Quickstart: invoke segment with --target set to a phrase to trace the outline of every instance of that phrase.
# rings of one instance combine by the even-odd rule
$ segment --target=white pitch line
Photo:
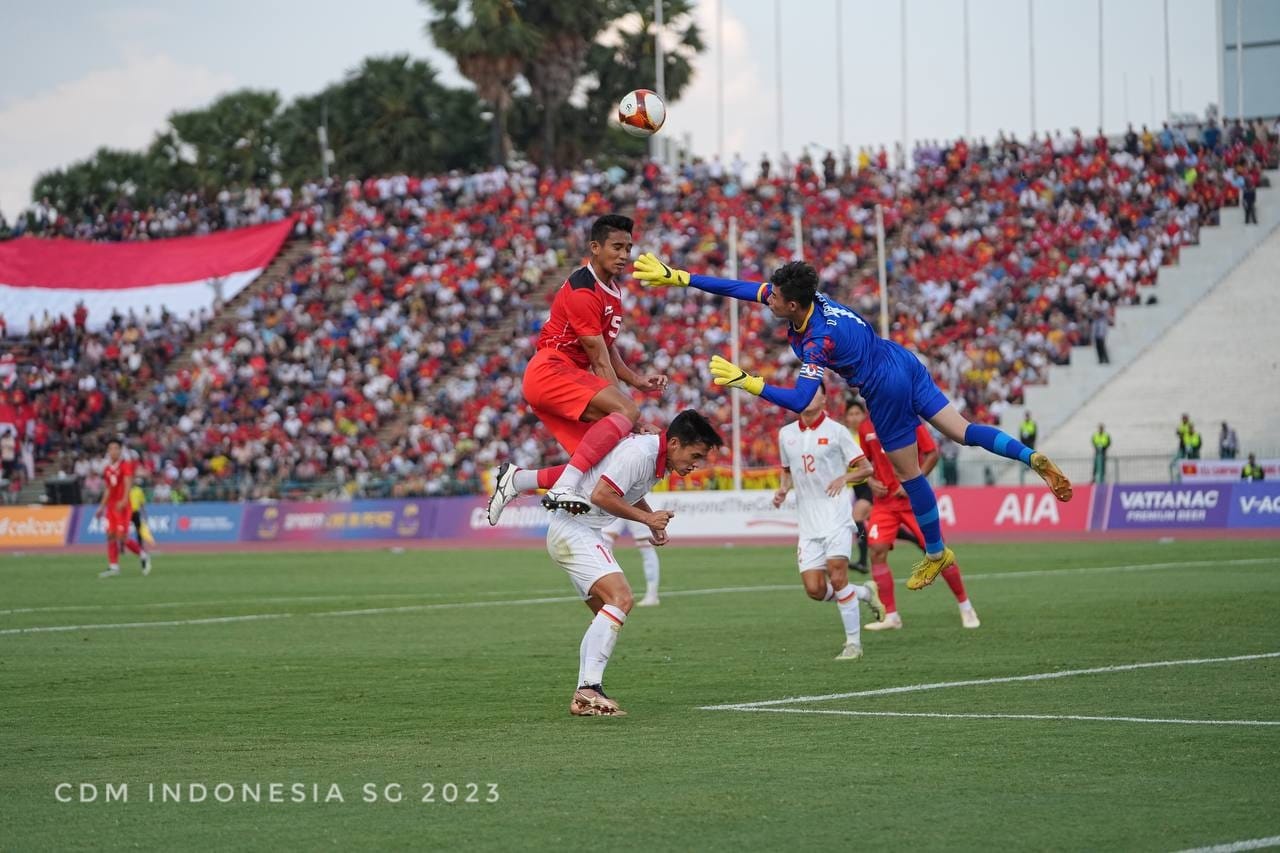
[[[0,610],[0,616],[44,612],[98,611],[119,609],[168,608],[217,605],[245,605],[267,603],[299,603],[327,601],[442,597],[448,593],[394,593],[366,594],[354,593],[341,595],[294,596],[229,599],[183,602],[122,603],[26,607]],[[991,580],[995,579],[1094,573],[1127,572],[1213,566],[1245,566],[1280,563],[1280,559],[1266,558],[1250,558],[1231,560],[1208,560],[1068,568],[1009,572],[974,573],[965,575],[965,580]],[[796,585],[778,584],[715,589],[670,591],[663,594],[669,596],[707,595],[722,592],[754,592],[787,591],[796,589]],[[478,592],[479,596],[502,594]],[[552,589],[539,589],[534,592],[552,592]]]
[[[754,702],[701,706],[699,710],[752,710],[774,706],[901,694],[959,687],[1048,680],[1084,675],[1111,673],[1146,669],[1280,658],[1280,651],[1224,657],[1170,660],[1070,670],[1062,670],[1027,675],[928,683],[843,693],[795,697]]]
[[[991,713],[892,712],[888,711],[867,711],[765,707],[743,707],[734,710],[750,712],[848,716],[865,717],[895,717],[945,719],[992,719],[1050,721],[1091,721],[1225,726],[1280,726],[1280,721],[1226,720],[1208,720],[1134,717],[1124,716],[1062,715]]]
[[[1280,563],[1280,558],[1248,558],[1224,561],[1214,560],[1205,560],[1093,567],[1084,567],[1008,572],[964,573],[965,580],[988,580],[1010,578],[1036,577],[1069,574],[1131,572],[1212,566],[1222,566],[1231,565],[1244,566]]]
[[[1186,567],[1273,564],[1280,561],[1267,557],[1221,561],[1196,561],[1055,569],[1018,572],[974,574],[966,578],[982,580],[1035,575],[1065,575],[1094,572],[1122,572]],[[575,596],[556,596],[552,597],[508,600],[437,603],[380,608],[314,612],[304,615],[319,616],[362,616],[495,606],[506,606],[572,602],[581,600]],[[60,626],[44,626],[28,628],[0,629],[0,636],[28,633],[160,626],[165,627],[245,621],[261,618],[268,619],[299,615],[292,613],[273,613],[199,619]],[[666,591],[663,595],[669,597],[738,593],[792,591],[798,588],[793,584],[766,585]],[[286,597],[274,599],[233,600],[227,603],[247,603],[291,600]],[[0,611],[0,615],[38,611],[37,607]],[[185,605],[185,603],[153,603],[140,606],[156,607]],[[128,605],[82,605],[77,607],[129,607]],[[296,600],[310,600],[317,597],[300,597]],[[359,598],[367,596],[354,595],[350,598]]]
[[[30,607],[0,610],[0,616],[6,615],[47,612],[92,611],[173,608],[220,605],[240,605],[319,602],[328,601],[375,600],[417,598],[441,598],[460,593],[379,593],[373,594],[352,593],[336,595],[289,596],[274,596],[254,598],[221,599],[198,601],[97,604]],[[482,596],[507,594],[503,592],[475,592],[466,594]],[[537,589],[530,592],[547,593],[558,591],[561,587],[553,589]]]
[[[1189,849],[1178,851],[1178,853],[1232,853],[1276,847],[1280,847],[1280,835],[1264,838],[1260,838]]]
[[[121,629],[145,627],[168,627],[207,624],[215,624],[259,620],[288,618],[294,615],[290,613],[268,613],[180,620],[135,622],[125,623],[50,626],[38,626],[0,630],[0,635],[6,635],[87,630]]]

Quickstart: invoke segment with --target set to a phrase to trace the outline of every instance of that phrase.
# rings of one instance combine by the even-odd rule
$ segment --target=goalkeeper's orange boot
[[[570,707],[570,714],[576,716],[626,716],[626,712],[619,707],[616,701],[605,695],[600,685],[585,685],[579,687],[575,692]]]
[[[927,555],[915,565],[906,585],[909,590],[918,590],[933,583],[940,572],[955,564],[955,554],[949,547],[944,547],[943,553],[933,559]]]
[[[1030,461],[1030,466],[1045,482],[1059,501],[1066,502],[1071,500],[1073,493],[1072,485],[1061,469],[1044,454],[1039,452],[1033,452]]]

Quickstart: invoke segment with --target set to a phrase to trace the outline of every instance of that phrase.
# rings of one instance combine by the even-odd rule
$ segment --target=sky
[[[335,82],[367,56],[405,53],[431,61],[449,84],[466,85],[451,61],[422,34],[427,12],[417,0],[379,0],[362,8],[345,0],[224,0],[215,4],[190,0],[49,0],[9,5],[0,32],[0,211],[10,218],[27,205],[36,174],[84,158],[101,146],[141,150],[164,125],[170,112],[206,105],[222,93],[244,87],[275,89],[287,100]],[[663,134],[704,156],[740,154],[753,164],[766,152],[775,157],[780,144],[794,155],[808,144],[817,155],[838,144],[890,144],[901,136],[903,105],[900,3],[906,2],[906,110],[908,139],[956,137],[965,131],[963,0],[787,0],[781,4],[781,27],[775,27],[775,0],[694,0],[708,50],[697,59],[695,80],[681,100],[670,104]],[[1028,8],[1032,9],[1035,61],[1035,127],[1094,132],[1098,123],[1098,3],[1085,0],[969,0],[971,133],[989,136],[1002,129],[1025,135],[1031,128]],[[1102,0],[1104,33],[1103,114],[1108,132],[1122,130],[1126,120],[1150,124],[1165,113],[1163,0]],[[1201,113],[1217,96],[1215,0],[1169,0],[1170,103],[1173,111]],[[843,61],[843,97],[838,96],[837,61]],[[781,122],[778,110],[779,55],[781,59]],[[654,87],[651,77],[635,81],[636,87]],[[722,65],[724,110],[718,109]],[[724,40],[717,39],[718,3]]]

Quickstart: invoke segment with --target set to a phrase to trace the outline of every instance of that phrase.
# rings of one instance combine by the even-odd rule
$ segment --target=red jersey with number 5
[[[552,349],[562,352],[583,369],[590,369],[590,361],[578,338],[586,336],[602,336],[606,345],[611,347],[620,332],[622,324],[621,293],[617,288],[600,280],[588,264],[574,271],[557,292],[552,302],[549,319],[540,331],[536,346],[537,350]]]
[[[109,463],[105,466],[103,474],[108,496],[108,506],[114,507],[126,501],[125,482],[134,470],[132,461],[122,459],[115,463]]]

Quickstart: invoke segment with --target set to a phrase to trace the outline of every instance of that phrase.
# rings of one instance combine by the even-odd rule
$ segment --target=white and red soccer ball
[[[622,129],[629,134],[636,137],[647,137],[657,132],[662,126],[666,117],[666,107],[662,100],[655,92],[645,89],[637,89],[626,94],[619,103],[617,116]]]

